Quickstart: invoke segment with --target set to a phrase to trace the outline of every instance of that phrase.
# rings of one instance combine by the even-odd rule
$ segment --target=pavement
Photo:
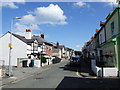
[[[81,63],[79,71],[79,74],[83,77],[92,77],[90,78],[96,77],[97,79],[97,77],[90,68],[90,65],[88,63],[81,59]]]
[[[2,79],[0,79],[1,82],[2,80],[2,83],[0,83],[0,87],[2,87],[11,83],[13,83],[23,79],[24,81],[24,79],[32,76],[46,70],[50,68],[48,67],[52,65],[47,65],[39,68],[33,67],[15,67],[14,66],[13,71],[12,75],[14,75],[10,77],[8,76],[2,77]]]

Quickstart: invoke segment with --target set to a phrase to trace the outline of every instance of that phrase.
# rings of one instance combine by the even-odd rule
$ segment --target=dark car
[[[71,57],[70,62],[70,66],[80,66],[80,57],[78,56],[74,56],[76,57]]]
[[[57,57],[55,57],[52,61],[53,64],[61,62],[61,59]]]

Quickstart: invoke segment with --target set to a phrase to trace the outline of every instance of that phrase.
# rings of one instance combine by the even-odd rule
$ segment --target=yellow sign
[[[12,48],[12,43],[9,43],[8,46],[11,50]]]

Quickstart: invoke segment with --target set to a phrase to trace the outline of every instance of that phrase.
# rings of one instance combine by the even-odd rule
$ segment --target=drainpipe
[[[118,76],[117,74],[118,78],[120,76],[119,73],[119,62],[118,58],[119,60],[118,53],[118,47],[117,43],[118,45],[117,38],[114,39],[111,40],[115,43],[114,44],[115,48],[116,60],[118,71]]]
[[[119,29],[118,33],[120,33],[120,13],[119,15],[120,11],[119,9],[120,7],[120,2],[119,0],[118,9],[118,31]],[[118,56],[118,77],[120,77],[120,60],[119,59],[120,57]],[[118,52],[119,55],[120,50],[119,52],[118,48],[119,50],[118,45],[118,40],[120,36],[118,35],[117,41],[116,45],[117,43],[117,48],[116,48]]]

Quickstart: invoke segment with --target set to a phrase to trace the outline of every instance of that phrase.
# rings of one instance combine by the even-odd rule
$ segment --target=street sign
[[[11,50],[12,48],[12,43],[9,43],[8,46]]]

